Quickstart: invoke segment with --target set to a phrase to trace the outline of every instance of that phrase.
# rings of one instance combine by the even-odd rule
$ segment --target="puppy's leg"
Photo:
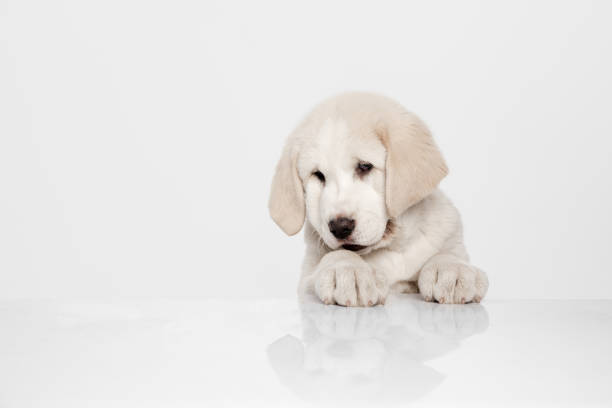
[[[326,304],[337,304],[347,306],[372,306],[385,301],[388,291],[388,287],[383,275],[377,274],[375,270],[358,255],[353,252],[345,250],[336,250],[328,253],[322,257],[311,277],[314,291],[318,298]]]
[[[438,254],[433,257],[424,265],[419,274],[418,283],[419,290],[426,301],[437,301],[440,303],[459,303],[480,302],[485,295],[488,288],[488,279],[485,273],[481,270],[471,265],[463,259],[452,254]]]

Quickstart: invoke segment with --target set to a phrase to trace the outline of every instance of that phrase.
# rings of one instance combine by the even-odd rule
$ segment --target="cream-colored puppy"
[[[290,235],[297,234],[305,223],[305,240],[307,247],[299,288],[300,295],[314,293],[323,303],[350,306],[370,306],[384,302],[391,289],[407,292],[420,292],[425,300],[446,303],[480,302],[488,289],[488,281],[484,272],[470,264],[463,240],[460,216],[450,201],[436,186],[447,173],[445,162],[428,129],[421,120],[392,100],[379,95],[364,93],[347,93],[324,101],[313,110],[287,140],[273,180],[269,203],[270,215],[283,231]]]

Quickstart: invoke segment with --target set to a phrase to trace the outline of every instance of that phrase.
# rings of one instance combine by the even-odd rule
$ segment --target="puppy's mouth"
[[[373,244],[369,245],[359,245],[350,243],[350,239],[344,242],[348,242],[344,244],[340,247],[348,251],[358,252],[362,255],[376,249],[381,247],[387,245],[394,235],[396,228],[395,224],[392,220],[388,220],[386,226],[385,231],[382,238],[377,242]]]
[[[344,249],[356,252],[366,248],[367,246],[362,245],[350,244],[345,244],[341,246]]]

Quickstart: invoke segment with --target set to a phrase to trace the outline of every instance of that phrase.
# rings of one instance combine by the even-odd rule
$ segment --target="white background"
[[[307,110],[323,98],[344,90],[375,90],[397,99],[429,123],[452,171],[442,185],[463,214],[468,248],[474,261],[491,275],[490,298],[610,298],[612,283],[611,224],[612,92],[612,8],[609,2],[434,2],[300,2],[105,1],[101,2],[0,0],[0,299],[74,297],[158,296],[260,297],[294,295],[303,251],[302,237],[287,238],[269,219],[266,206],[271,176],[284,139]]]

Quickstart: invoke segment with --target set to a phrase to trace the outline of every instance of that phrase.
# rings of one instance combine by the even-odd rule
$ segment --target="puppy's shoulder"
[[[422,207],[421,208],[424,217],[427,218],[433,217],[454,218],[459,216],[458,210],[447,195],[443,191],[438,188],[431,194],[419,203]]]
[[[461,228],[461,221],[458,211],[446,194],[437,188],[434,192],[421,201],[410,208],[397,219],[398,227],[406,239],[415,235],[435,236],[446,235],[453,231]]]

